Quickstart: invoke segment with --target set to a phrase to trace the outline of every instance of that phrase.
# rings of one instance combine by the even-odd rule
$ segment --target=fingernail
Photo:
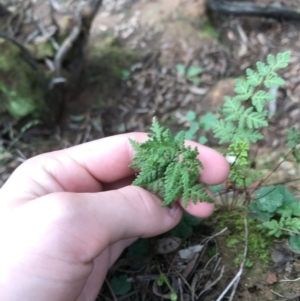
[[[169,211],[171,216],[173,216],[173,217],[178,213],[179,209],[179,205],[176,203],[174,203]]]

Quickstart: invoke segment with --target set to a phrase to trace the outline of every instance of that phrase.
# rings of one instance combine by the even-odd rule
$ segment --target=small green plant
[[[193,228],[198,225],[200,224],[202,219],[200,218],[195,217],[189,214],[185,211],[184,210],[183,215],[181,220],[171,231],[170,229],[169,234],[173,237],[186,238],[190,237],[193,233]]]
[[[128,276],[125,274],[123,274],[117,277],[113,277],[110,282],[111,289],[112,289],[115,295],[120,296],[126,295],[131,289],[131,283],[127,282]]]
[[[186,119],[189,123],[189,128],[185,133],[185,139],[190,140],[195,140],[196,138],[197,133],[201,128],[204,132],[204,133],[210,130],[218,119],[216,115],[210,112],[207,113],[198,120],[195,111],[189,111],[186,116]],[[202,135],[197,141],[201,144],[206,144],[208,140],[207,139],[205,135]]]
[[[273,236],[277,238],[285,236],[290,236],[289,244],[291,249],[300,252],[300,202],[296,200],[294,196],[290,193],[284,185],[278,185],[272,186],[263,187],[256,191],[255,199],[248,207],[252,215],[261,222],[256,226],[260,229],[265,232],[270,236]]]
[[[203,169],[203,165],[197,158],[199,153],[197,148],[193,149],[184,145],[185,132],[180,132],[175,138],[170,130],[166,129],[160,125],[157,121],[153,121],[151,128],[152,133],[148,135],[149,139],[145,142],[140,144],[130,138],[130,142],[136,153],[133,159],[133,163],[129,167],[140,170],[133,184],[149,190],[162,196],[163,200],[162,206],[170,206],[182,196],[184,206],[188,205],[189,199],[195,203],[199,201],[214,202],[205,190],[203,184],[196,183],[200,176],[200,169]]]
[[[195,66],[191,66],[187,68],[184,64],[177,64],[176,67],[177,72],[183,77],[185,77],[188,81],[192,82],[195,86],[198,86],[200,83],[199,75],[202,73],[203,69],[200,67]]]
[[[171,292],[170,296],[170,300],[173,301],[179,300],[178,299],[178,297],[172,286],[169,281],[168,277],[162,272],[159,266],[158,267],[159,273],[160,275],[157,281],[158,286],[161,286],[166,285],[170,291]]]
[[[293,127],[289,129],[287,133],[287,141],[288,139],[287,146],[292,149],[291,150],[293,156],[297,163],[300,164],[300,151],[298,147],[300,143],[300,131],[298,131]]]
[[[290,52],[280,53],[276,56],[269,54],[267,58],[267,64],[258,61],[256,65],[257,70],[249,69],[246,70],[247,76],[245,79],[237,79],[235,89],[236,97],[225,96],[225,101],[220,111],[220,118],[213,127],[214,136],[218,139],[220,144],[229,144],[228,151],[226,155],[234,159],[231,169],[229,179],[241,186],[245,186],[250,185],[253,180],[257,178],[257,174],[249,173],[249,167],[250,161],[249,156],[250,144],[262,139],[263,135],[258,130],[268,126],[268,121],[270,114],[264,106],[269,102],[275,98],[269,91],[270,88],[276,88],[285,84],[285,81],[275,72],[279,69],[287,67],[290,57]]]
[[[122,69],[121,72],[121,80],[126,81],[131,77],[131,73],[130,70],[124,69]]]

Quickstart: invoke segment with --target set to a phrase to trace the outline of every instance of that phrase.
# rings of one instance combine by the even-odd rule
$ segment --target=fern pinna
[[[273,88],[277,88],[285,84],[284,80],[277,75],[276,70],[287,67],[290,57],[290,52],[280,53],[276,56],[269,54],[267,58],[267,64],[260,62],[256,63],[257,70],[246,69],[246,79],[236,79],[235,91],[236,95],[233,97],[225,96],[225,101],[220,111],[220,118],[213,128],[214,136],[218,139],[220,144],[229,143],[229,151],[226,155],[237,158],[231,168],[230,179],[240,185],[245,185],[246,174],[247,172],[249,147],[250,143],[254,143],[263,138],[258,129],[268,126],[268,121],[270,114],[265,107],[266,104],[274,99],[274,95],[268,91]],[[247,101],[247,107],[242,103]]]
[[[184,206],[188,205],[189,199],[195,203],[199,201],[213,202],[206,192],[202,184],[197,183],[200,176],[199,170],[203,168],[202,164],[197,158],[199,153],[197,148],[193,149],[184,145],[184,139],[185,133],[181,132],[174,137],[170,130],[166,129],[160,125],[157,121],[153,121],[151,128],[152,133],[148,135],[149,139],[145,142],[140,144],[130,138],[130,142],[136,152],[130,167],[140,170],[133,184],[144,188],[160,195],[163,199],[162,206],[170,206],[182,196]]]

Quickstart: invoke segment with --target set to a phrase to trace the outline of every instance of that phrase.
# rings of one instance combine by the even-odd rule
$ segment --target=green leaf
[[[256,202],[252,202],[248,207],[248,208],[253,215],[260,220],[265,222],[270,221],[270,220],[274,215],[274,213],[264,212],[266,211],[261,211],[261,210],[258,206]]]
[[[210,112],[209,112],[200,118],[199,122],[202,128],[206,131],[210,130],[213,126],[218,120],[218,119],[216,115]]]
[[[195,77],[192,77],[187,79],[192,82],[195,86],[198,86],[200,83],[201,82],[199,78]]]
[[[200,144],[205,145],[208,141],[208,140],[205,136],[201,136],[198,141]]]
[[[272,69],[276,68],[276,59],[274,55],[270,54],[267,56],[267,61],[268,63],[270,68]]]
[[[149,139],[142,143],[134,146],[137,150],[130,167],[141,170],[132,184],[137,185],[160,195],[163,199],[162,206],[170,206],[182,196],[183,203],[186,207],[189,201],[198,201],[213,202],[204,189],[203,185],[196,184],[200,176],[200,169],[204,168],[198,157],[199,153],[196,147],[193,149],[189,146],[184,145],[185,132],[181,132],[174,137],[170,130],[164,128],[154,120],[151,127],[152,133],[148,134]]]
[[[185,140],[194,140],[195,138],[195,132],[190,129],[186,131],[185,134]]]
[[[259,86],[262,82],[263,81],[263,77],[258,73],[249,68],[247,70],[246,68],[247,80],[249,84],[250,85],[254,87],[255,87]]]
[[[136,241],[128,247],[126,254],[126,258],[138,259],[142,259],[147,257],[151,255],[152,253],[152,246],[149,239],[139,239]]]
[[[288,217],[292,216],[293,212],[293,208],[292,204],[284,202],[280,207],[276,209],[276,213],[280,214],[283,217]]]
[[[121,70],[121,80],[125,81],[129,79],[131,75],[131,72],[128,70]]]
[[[254,90],[253,86],[250,85],[248,81],[241,79],[236,79],[236,85],[234,91],[238,94],[235,98],[235,99],[242,100],[248,100],[253,94]]]
[[[227,116],[225,119],[225,121],[232,121],[239,120],[239,119],[242,114],[244,110],[244,107],[238,99],[225,96],[225,101],[224,105],[222,109],[223,114],[226,114]]]
[[[247,109],[241,117],[241,120],[244,116],[247,125],[249,129],[257,129],[268,126],[268,122],[265,119],[266,113],[264,112],[251,112],[250,108],[248,109]]]
[[[193,233],[193,227],[199,225],[201,221],[201,219],[193,216],[184,211],[183,214],[181,221],[169,232],[171,236],[182,238],[186,238],[190,237]]]
[[[216,185],[210,186],[208,187],[209,191],[210,191],[214,194],[221,192],[223,189],[224,191],[225,186],[224,188],[224,184],[218,184],[220,185]]]
[[[202,219],[194,216],[190,214],[185,211],[183,211],[183,219],[188,225],[195,226],[199,225],[201,223]]]
[[[196,121],[195,121],[191,123],[190,130],[194,133],[195,133],[199,130],[200,126],[198,122]]]
[[[255,107],[258,112],[262,112],[264,108],[264,105],[268,102],[274,99],[274,95],[273,95],[270,93],[266,92],[262,90],[258,90],[253,96],[252,99],[252,103],[254,107]]]
[[[300,239],[299,235],[292,235],[289,239],[289,246],[291,250],[298,254],[300,254]]]
[[[187,115],[186,116],[186,120],[190,122],[195,120],[196,119],[196,115],[195,111],[188,111]]]
[[[280,69],[285,68],[287,67],[290,60],[290,56],[291,52],[289,51],[288,51],[281,53],[277,54],[276,61],[276,68]]]
[[[200,75],[203,71],[204,70],[200,67],[192,66],[188,68],[187,73],[186,75],[189,80],[192,76],[193,77]]]
[[[287,146],[290,148],[295,148],[300,142],[300,131],[296,130],[296,129],[294,126],[287,131],[287,141],[288,139]]]
[[[268,75],[271,71],[271,68],[269,66],[262,62],[257,62],[256,64],[258,72],[260,75],[260,76],[264,77]]]
[[[274,236],[278,238],[283,235],[283,232],[281,227],[278,222],[279,221],[272,219],[274,220],[272,220],[268,222],[262,223],[264,224],[257,225],[257,228],[261,229],[265,231],[266,231],[269,236]]]
[[[278,190],[276,186],[267,186],[269,187],[264,187],[257,190],[255,197],[255,203],[257,204],[257,208],[262,211],[272,213],[276,212],[276,209],[282,205],[283,201],[283,197],[279,190]]]
[[[242,141],[250,143],[250,142],[255,143],[263,138],[262,134],[260,134],[257,130],[241,128],[236,129],[236,130],[234,135],[230,142],[235,142]]]
[[[186,68],[184,64],[177,64],[176,67],[177,72],[181,75],[184,76],[185,76]]]
[[[131,289],[131,283],[127,282],[128,276],[125,274],[123,274],[118,277],[113,277],[110,282],[110,285],[115,295],[120,296],[126,295]]]
[[[265,79],[264,84],[266,88],[276,88],[281,86],[285,84],[285,81],[281,78],[274,72],[273,72]]]
[[[230,122],[226,122],[223,120],[218,120],[214,126],[213,127],[214,137],[218,139],[219,139],[219,144],[226,143],[231,141],[235,132],[235,128],[234,124]]]

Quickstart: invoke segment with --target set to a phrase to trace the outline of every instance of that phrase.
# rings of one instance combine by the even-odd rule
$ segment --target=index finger
[[[110,137],[77,146],[66,150],[66,154],[83,167],[96,179],[102,183],[108,183],[115,182],[134,174],[137,172],[128,166],[132,163],[135,152],[130,144],[129,139],[142,143],[148,139],[147,133],[130,133]],[[199,151],[199,158],[205,168],[201,172],[201,177],[200,181],[206,184],[211,185],[219,184],[226,179],[228,172],[228,164],[224,157],[214,150],[208,147],[204,146],[192,141],[188,141],[185,143],[193,148],[197,147]]]
[[[3,187],[4,191],[10,191],[11,197],[16,194],[24,199],[30,199],[54,192],[66,191],[69,192],[94,192],[101,191],[102,187],[101,183],[111,183],[135,174],[135,171],[128,166],[132,163],[134,151],[129,141],[130,138],[140,143],[147,140],[147,133],[129,133],[105,138],[80,145],[71,148],[40,155],[29,160],[19,167]],[[201,181],[207,184],[212,185],[222,182],[226,179],[228,171],[228,165],[224,158],[215,151],[207,147],[198,144],[194,142],[186,142],[193,147],[198,147],[200,153],[199,157],[205,167],[201,174]],[[18,191],[15,190],[16,183],[18,183]],[[30,187],[36,188],[30,191]]]

